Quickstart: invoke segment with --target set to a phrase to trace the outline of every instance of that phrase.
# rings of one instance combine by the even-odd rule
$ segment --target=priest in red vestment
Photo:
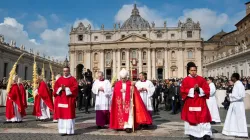
[[[42,77],[38,77],[38,81],[37,81],[39,85],[38,84],[38,88],[35,91],[35,98],[34,102],[33,115],[37,117],[37,119],[42,120],[40,121],[45,121],[50,118],[50,111],[53,111],[54,108],[52,100],[50,96],[49,90],[46,83],[42,80]]]
[[[27,102],[26,95],[26,91],[24,86],[22,82],[22,78],[19,77],[18,80],[18,84],[20,91],[22,99],[22,101],[25,109],[26,107],[27,109]]]
[[[63,136],[67,135],[68,134],[74,134],[75,120],[76,115],[75,114],[75,104],[76,98],[78,94],[78,84],[76,79],[70,75],[70,71],[69,67],[64,67],[63,70],[63,76],[58,79],[55,83],[54,89],[54,93],[55,101],[57,102],[55,108],[56,117],[58,118],[58,127],[59,133]]]
[[[22,100],[21,94],[17,83],[18,77],[16,74],[13,78],[13,82],[11,86],[10,91],[7,95],[6,104],[6,122],[22,122],[22,118],[26,115]]]
[[[119,74],[121,79],[120,81],[116,82],[114,89],[111,106],[110,115],[110,127],[111,129],[120,130],[125,130],[127,133],[131,133],[133,127],[136,128],[141,124],[152,124],[152,119],[145,106],[140,96],[140,94],[136,87],[127,79],[128,73],[129,72],[124,69],[122,69]]]
[[[190,136],[190,139],[194,139],[198,138],[209,139],[212,135],[211,126],[210,124],[211,120],[211,116],[208,108],[206,103],[206,99],[208,99],[210,95],[210,90],[209,86],[206,81],[203,77],[197,75],[197,67],[193,62],[189,62],[187,66],[187,69],[189,74],[183,81],[181,87],[181,93],[182,99],[184,102],[184,106],[181,115],[181,119],[185,121],[185,134]]]

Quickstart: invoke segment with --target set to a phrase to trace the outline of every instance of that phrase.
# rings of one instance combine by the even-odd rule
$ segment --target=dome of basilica
[[[150,26],[149,22],[144,19],[140,16],[139,11],[136,6],[136,4],[134,4],[134,9],[133,7],[132,13],[129,19],[126,20],[123,24],[121,28],[122,29],[145,29],[150,28]]]

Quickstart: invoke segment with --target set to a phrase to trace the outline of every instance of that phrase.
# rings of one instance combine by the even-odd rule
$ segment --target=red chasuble
[[[20,91],[18,86],[15,82],[15,84],[12,84],[12,86],[9,93],[8,92],[6,103],[6,117],[7,119],[11,119],[11,118],[15,117],[15,114],[13,106],[13,102],[18,106],[18,110],[20,114],[22,117],[26,115],[24,107],[22,101],[22,99]]]
[[[41,108],[40,103],[41,103],[41,99],[42,99],[48,108],[52,111],[54,110],[52,109],[54,109],[52,100],[50,96],[49,90],[45,82],[43,81],[41,81],[38,88],[38,93],[35,97],[34,103],[33,114],[35,116],[42,116]]]
[[[27,109],[27,102],[26,95],[26,91],[23,85],[24,84],[19,84],[20,94],[21,92],[22,101],[25,109],[26,107]]]
[[[76,98],[78,94],[78,85],[77,80],[73,77],[71,76],[67,78],[63,77],[61,77],[55,82],[54,91],[54,95],[56,103],[54,104],[56,105],[55,108],[56,118],[59,119],[74,119],[75,117],[75,104]],[[69,88],[72,94],[67,96],[65,90],[60,91],[59,96],[57,93],[58,89],[62,86],[60,85],[64,85]]]
[[[188,76],[183,80],[181,88],[181,92],[182,98],[184,102],[184,106],[181,115],[181,119],[187,122],[189,122],[190,125],[196,125],[200,123],[207,123],[212,121],[210,113],[206,103],[206,99],[208,99],[210,95],[210,89],[208,84],[205,79],[199,76],[193,77]],[[197,84],[204,92],[205,96],[199,97],[199,92],[198,94],[195,90],[194,94],[194,98],[188,96],[189,92],[189,90],[195,86]]]
[[[129,81],[126,82],[126,87],[125,102],[123,103],[122,96],[122,94],[120,91],[122,88],[122,81],[118,81],[115,85],[112,99],[112,103],[110,115],[110,125],[109,125],[111,129],[124,129],[124,126],[125,122],[128,122],[130,105],[130,101],[131,97],[130,96],[131,82]],[[134,118],[134,125],[137,126],[140,124],[152,124],[152,120],[142,100],[138,91],[134,85],[134,113],[135,111]],[[124,104],[124,108],[123,105]]]

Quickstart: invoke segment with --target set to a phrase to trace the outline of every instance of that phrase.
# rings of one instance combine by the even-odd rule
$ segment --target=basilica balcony
[[[239,57],[244,57],[242,56],[250,55],[250,44],[247,45],[237,46],[234,47],[236,48],[230,49],[226,52],[219,53],[219,54],[207,59],[203,60],[203,66],[208,67],[208,66],[212,66],[213,64],[220,63],[225,61],[229,61]]]

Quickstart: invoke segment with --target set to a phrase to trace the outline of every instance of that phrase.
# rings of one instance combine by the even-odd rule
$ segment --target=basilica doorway
[[[84,66],[82,64],[78,64],[76,67],[76,76],[77,80],[82,79],[84,78],[83,74],[83,70]]]
[[[162,80],[163,78],[163,68],[158,68],[157,71],[157,79],[158,79]]]
[[[111,78],[112,73],[111,69],[106,69],[106,79],[112,80],[112,76]]]

